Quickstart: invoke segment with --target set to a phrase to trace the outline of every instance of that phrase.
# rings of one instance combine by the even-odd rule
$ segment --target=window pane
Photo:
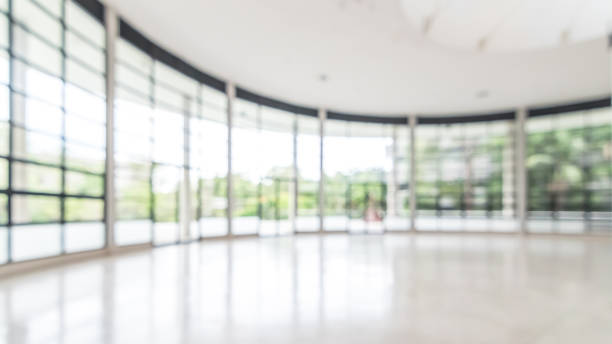
[[[6,225],[8,221],[8,196],[5,194],[0,194],[0,225]]]
[[[90,70],[78,63],[72,60],[68,59],[66,63],[66,80],[71,83],[99,95],[103,95],[105,91],[105,81],[103,75],[99,73]]]
[[[101,149],[87,147],[76,144],[66,143],[66,166],[72,168],[97,173],[104,173],[105,163],[105,150]]]
[[[59,21],[48,14],[30,1],[24,0],[13,1],[14,6],[13,13],[15,19],[27,26],[31,30],[43,36],[58,47],[61,46],[62,29]],[[40,3],[45,3],[48,1],[40,1]]]
[[[105,125],[87,120],[74,115],[66,114],[66,139],[71,142],[84,144],[91,146],[102,148],[105,147],[106,137],[105,129],[106,129]]]
[[[61,237],[60,230],[60,225],[39,225],[17,226],[12,228],[12,257],[14,261],[19,261],[56,255],[60,254]]]
[[[15,74],[14,87],[25,94],[48,102],[55,105],[60,106],[62,105],[62,94],[63,84],[60,79],[36,70],[16,60],[15,59],[14,64]]]
[[[7,156],[8,156],[9,150],[9,137],[10,139],[9,132],[10,132],[8,123],[0,121],[0,155]]]
[[[66,221],[89,221],[102,220],[104,217],[104,204],[103,200],[92,199],[70,198],[66,198]]]
[[[31,98],[27,98],[19,94],[13,93],[13,100],[14,122],[26,128],[50,134],[50,135],[61,136],[62,132],[63,114],[60,107],[51,105],[47,103]]]
[[[104,247],[105,241],[105,229],[103,223],[73,223],[65,225],[65,248],[68,253],[89,250],[99,249]]]
[[[152,222],[149,220],[134,220],[130,221],[124,220],[122,221],[117,221],[115,227],[115,239],[117,244],[121,246],[124,245],[130,245],[151,242],[152,238],[151,237]]]
[[[55,193],[61,193],[62,174],[60,169],[23,163],[13,162],[12,166],[13,172],[13,189],[20,191]]]
[[[83,63],[87,64],[88,66],[101,73],[105,72],[105,60],[104,51],[94,46],[89,42],[84,40],[80,37],[69,31],[68,30],[66,38],[66,44],[67,54],[73,57]]]
[[[0,47],[6,49],[8,49],[9,45],[9,34],[8,30],[9,24],[8,19],[5,14],[0,14]]]
[[[27,160],[49,163],[59,165],[61,161],[62,143],[61,139],[43,134],[26,131],[20,128],[14,127],[13,130],[13,152],[15,157]]]
[[[58,197],[21,195],[14,194],[11,199],[13,212],[12,217],[13,222],[18,224],[25,223],[33,223],[54,222],[60,220],[60,200]]]
[[[70,29],[79,32],[84,36],[89,38],[95,44],[100,47],[104,47],[105,39],[105,32],[103,26],[93,17],[86,13],[80,6],[69,0],[66,4],[66,22]]]
[[[5,227],[0,227],[0,264],[5,264],[8,260],[8,250],[7,252],[8,244],[8,229]]]
[[[104,179],[102,176],[98,176],[80,173],[71,171],[66,171],[66,192],[71,195],[78,195],[101,196],[104,194]]]
[[[106,104],[104,99],[73,85],[67,83],[66,88],[66,111],[72,114],[78,115],[80,117],[85,118],[100,123],[106,123]]]
[[[8,161],[5,159],[1,159],[0,157],[0,190],[3,190],[8,188]]]
[[[14,51],[16,55],[47,72],[57,76],[61,76],[62,60],[62,56],[59,50],[55,47],[53,47],[42,41],[36,37],[26,32],[17,26],[14,26],[16,40],[16,44],[14,44]]]

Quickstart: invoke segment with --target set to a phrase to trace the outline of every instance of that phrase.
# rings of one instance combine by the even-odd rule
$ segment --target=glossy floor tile
[[[203,242],[93,260],[13,277],[0,281],[0,342],[11,343],[540,343],[612,343],[612,241],[604,239],[556,238],[532,237],[422,234],[418,235],[395,234],[362,236],[338,234]]]

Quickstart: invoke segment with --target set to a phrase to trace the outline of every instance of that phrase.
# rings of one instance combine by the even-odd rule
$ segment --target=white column
[[[522,107],[516,111],[516,133],[515,137],[516,141],[516,158],[515,162],[516,174],[516,210],[517,224],[519,233],[523,234],[527,232],[526,224],[527,210],[527,200],[526,193],[527,189],[526,170],[526,165],[525,161],[526,157],[526,143],[525,124],[527,116],[527,112],[526,108]]]
[[[106,77],[105,81],[106,99],[106,159],[105,163],[106,173],[106,209],[106,251],[112,251],[116,247],[114,231],[115,227],[115,209],[116,211],[114,176],[114,115],[115,73],[115,46],[116,38],[118,34],[119,24],[118,18],[114,10],[108,6],[105,6],[106,51]]]
[[[293,178],[291,184],[290,194],[292,198],[290,201],[289,213],[292,231],[294,234],[297,231],[296,226],[297,213],[298,203],[298,176],[299,172],[297,164],[297,156],[298,142],[297,138],[298,130],[298,121],[297,117],[298,115],[294,115],[293,128],[293,151],[292,172]]]
[[[391,152],[392,158],[391,173],[387,177],[387,216],[394,218],[398,215],[398,195],[397,197],[398,188],[397,161],[398,151],[397,138],[398,140],[397,133],[398,129],[396,125],[392,125],[392,147]]]
[[[417,119],[416,115],[410,115],[408,119],[409,124],[410,138],[410,169],[409,184],[409,188],[410,218],[410,231],[415,232],[416,230],[416,212],[417,210],[416,203],[416,151],[415,146]]]
[[[185,149],[183,150],[184,154],[183,181],[181,184],[182,186],[180,194],[179,211],[179,226],[180,230],[179,240],[183,242],[191,240],[190,229],[192,218],[191,191],[190,168],[191,164],[190,157],[190,117],[191,113],[190,109],[191,101],[189,97],[184,97],[183,101],[184,121],[184,145]]]
[[[227,143],[228,155],[227,168],[228,166],[227,175],[227,213],[228,237],[233,235],[232,219],[233,203],[233,192],[232,169],[232,133],[233,111],[235,96],[235,87],[233,83],[228,82],[226,85],[227,105],[227,115],[228,137]]]
[[[318,116],[320,123],[320,128],[319,132],[320,136],[320,169],[319,192],[319,206],[319,233],[323,232],[324,228],[324,208],[325,204],[324,187],[324,167],[323,163],[325,129],[326,115],[326,110],[322,108],[318,110]]]

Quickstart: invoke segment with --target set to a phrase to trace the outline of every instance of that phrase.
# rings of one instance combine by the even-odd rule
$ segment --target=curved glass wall
[[[421,125],[417,127],[416,140],[416,188],[417,208],[416,225],[418,230],[479,231],[516,231],[515,211],[514,128],[512,121],[492,121],[472,123]]]
[[[485,231],[508,232],[526,229],[534,233],[610,233],[612,229],[612,112],[609,99],[528,111],[531,117],[514,119],[510,113],[492,115],[426,118],[412,129],[403,118],[350,116],[332,113],[316,118],[317,111],[262,97],[238,88],[238,97],[227,97],[224,82],[201,72],[152,43],[121,20],[119,37],[106,37],[102,6],[94,1],[66,0],[14,0],[0,3],[0,264],[102,248],[106,245],[168,244],[232,234],[270,236],[322,231],[360,233],[410,230],[413,222],[417,231]],[[106,122],[106,87],[113,89],[113,121]],[[107,40],[114,43],[115,57],[107,61]],[[107,243],[105,229],[113,231],[113,242]],[[527,188],[517,189],[525,172]],[[521,200],[517,191],[526,191],[525,208]],[[114,185],[107,194],[106,183],[111,177]],[[106,147],[115,147],[111,156],[106,157]],[[107,143],[106,130],[112,130],[111,143]],[[107,76],[107,62],[115,72]],[[528,228],[518,228],[525,219]]]
[[[575,112],[530,118],[527,123],[527,152],[526,161],[527,175],[528,229],[532,232],[578,233],[610,231],[612,220],[612,111],[607,108],[587,111]]]

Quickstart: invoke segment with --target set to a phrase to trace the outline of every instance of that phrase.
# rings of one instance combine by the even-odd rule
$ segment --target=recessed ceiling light
[[[328,79],[328,75],[326,74],[320,74],[318,77],[319,81],[324,82],[326,82]]]
[[[487,90],[481,90],[476,93],[476,98],[483,99],[488,97],[489,95],[489,91]]]

